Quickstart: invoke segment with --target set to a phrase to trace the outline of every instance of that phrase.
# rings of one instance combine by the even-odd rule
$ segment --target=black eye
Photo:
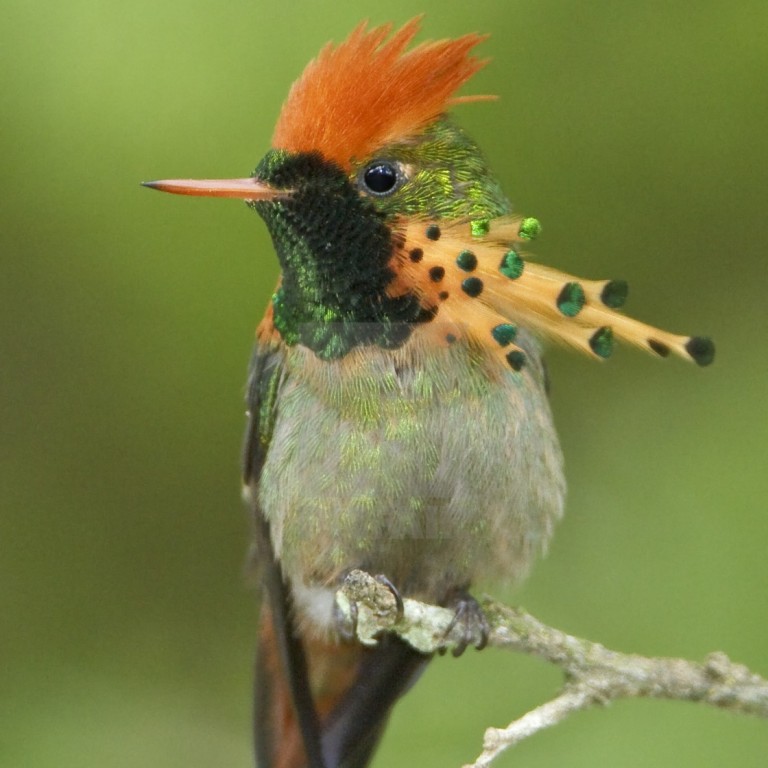
[[[384,161],[375,161],[364,169],[362,176],[362,181],[366,191],[374,195],[386,195],[392,192],[396,187],[399,180],[399,176],[397,168],[393,163]]]

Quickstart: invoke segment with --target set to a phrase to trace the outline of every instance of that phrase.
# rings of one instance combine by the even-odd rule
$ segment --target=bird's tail
[[[319,724],[320,751],[324,768],[362,768],[369,763],[385,727],[392,707],[417,679],[430,657],[419,653],[395,636],[385,636],[374,649],[350,642],[328,642],[312,639],[302,642],[307,671],[306,677]],[[308,764],[303,737],[293,702],[277,634],[274,629],[269,609],[263,608],[259,635],[255,699],[255,731],[258,768],[305,768]]]

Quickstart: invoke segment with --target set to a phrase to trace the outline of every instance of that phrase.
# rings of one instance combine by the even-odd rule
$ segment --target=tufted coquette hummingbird
[[[358,768],[369,763],[393,705],[418,676],[429,659],[394,636],[383,636],[376,648],[362,647],[341,625],[334,608],[334,593],[351,568],[381,575],[395,594],[453,607],[469,642],[482,645],[485,618],[467,590],[478,582],[519,581],[547,543],[563,509],[565,489],[561,453],[551,417],[539,340],[549,336],[598,359],[609,357],[615,339],[626,340],[661,358],[673,353],[707,366],[715,355],[709,338],[673,335],[619,314],[628,290],[623,280],[583,280],[529,260],[525,248],[541,229],[536,219],[516,216],[478,148],[446,112],[456,104],[489,98],[454,95],[486,63],[471,54],[483,37],[476,34],[408,47],[420,25],[417,18],[399,28],[358,26],[343,44],[326,46],[293,85],[280,113],[270,148],[249,178],[211,181],[175,180],[148,182],[148,186],[173,193],[241,198],[266,221],[282,273],[259,327],[247,385],[248,417],[243,471],[246,497],[253,510],[256,547],[266,589],[259,629],[255,721],[258,765],[265,767]]]

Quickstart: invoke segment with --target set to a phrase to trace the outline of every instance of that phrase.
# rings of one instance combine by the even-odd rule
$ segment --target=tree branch
[[[523,610],[508,607],[486,598],[481,604],[490,628],[488,645],[537,656],[561,668],[565,677],[564,687],[557,697],[527,713],[503,729],[487,728],[482,752],[468,768],[485,768],[503,751],[543,729],[555,725],[574,712],[623,698],[652,697],[702,702],[733,711],[768,718],[768,681],[719,652],[713,653],[702,663],[673,658],[652,658],[612,651],[597,643],[572,636],[544,624]],[[362,644],[375,645],[382,632],[394,632],[416,649],[425,653],[461,648],[467,631],[473,632],[475,642],[480,643],[479,628],[457,625],[450,609],[404,599],[402,613],[390,588],[365,572],[353,570],[337,593],[336,602],[340,619]]]

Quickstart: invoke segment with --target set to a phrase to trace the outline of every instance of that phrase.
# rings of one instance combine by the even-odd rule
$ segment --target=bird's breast
[[[270,522],[275,549],[288,577],[308,587],[331,585],[347,570],[357,567],[388,576],[405,594],[438,601],[450,588],[481,580],[515,579],[525,573],[534,554],[543,548],[561,511],[564,492],[561,457],[539,368],[534,364],[522,373],[501,370],[460,345],[447,349],[430,349],[415,338],[398,350],[360,348],[341,360],[321,361],[301,346],[288,349],[273,433],[259,487],[259,503]]]

